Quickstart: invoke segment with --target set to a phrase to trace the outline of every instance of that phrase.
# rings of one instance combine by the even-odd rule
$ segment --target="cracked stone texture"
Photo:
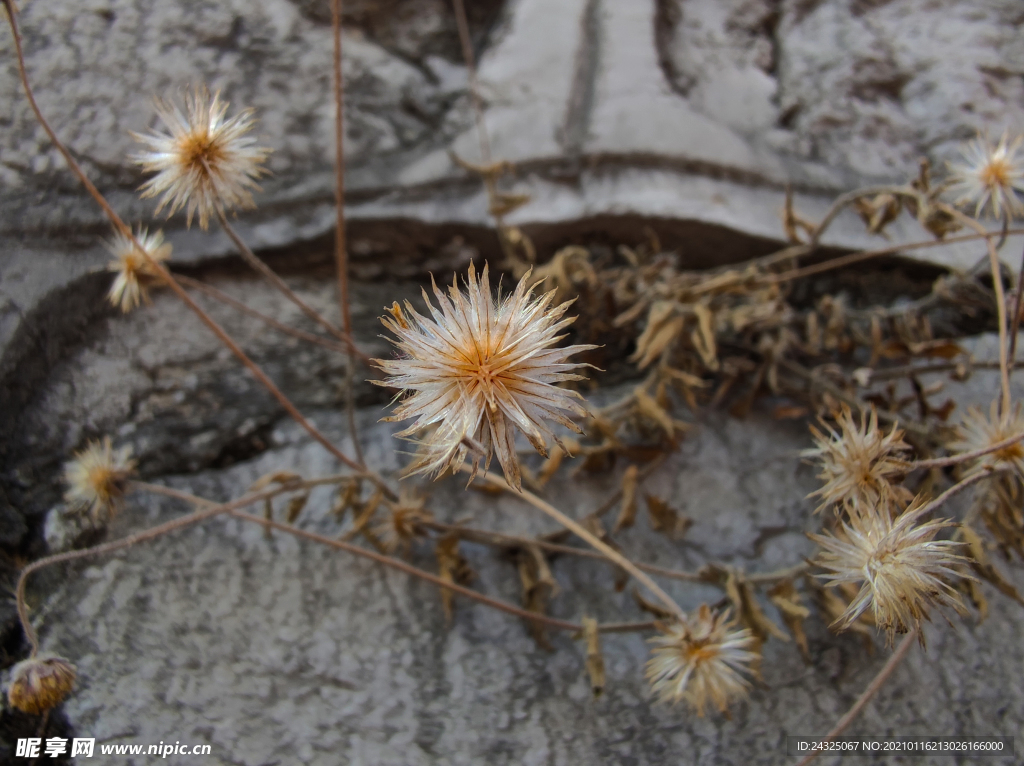
[[[782,238],[779,214],[785,183],[795,185],[799,210],[814,220],[837,193],[869,181],[905,179],[923,154],[940,166],[975,131],[1020,128],[1024,114],[1024,15],[1018,0],[890,3],[867,0],[491,0],[468,3],[487,126],[495,157],[513,160],[519,169],[505,187],[533,198],[508,219],[532,232],[581,219],[600,230],[639,216],[696,263],[756,255]],[[130,130],[143,131],[154,124],[153,100],[202,82],[259,113],[261,141],[274,149],[259,211],[241,216],[238,226],[255,248],[288,248],[330,234],[334,221],[330,27],[323,2],[274,0],[254,5],[243,0],[62,0],[24,3],[22,19],[28,63],[42,109],[119,211],[130,220],[146,220],[154,208],[133,193],[143,178],[132,164]],[[347,3],[345,44],[347,181],[354,258],[371,261],[376,245],[415,223],[479,226],[489,222],[482,185],[453,163],[449,151],[479,160],[460,49],[449,4],[440,0],[358,1]],[[0,334],[5,374],[22,363],[17,338],[38,328],[40,308],[72,287],[80,290],[108,260],[101,242],[108,229],[33,120],[19,88],[9,34],[0,35],[0,95],[12,106],[0,119],[0,202],[7,213],[0,225]],[[179,263],[230,253],[225,236],[187,230],[177,218],[166,225]],[[845,247],[875,244],[852,214],[840,218],[826,242]],[[951,266],[973,265],[976,247],[949,246],[916,254]],[[896,242],[922,238],[916,223],[902,220],[890,229]],[[538,242],[542,259],[567,239],[555,236]]]
[[[219,762],[246,764],[668,763],[735,764],[792,762],[783,754],[786,735],[820,735],[847,709],[885,659],[880,640],[873,654],[851,636],[832,637],[817,616],[808,621],[812,662],[805,666],[792,644],[773,640],[766,645],[761,686],[726,719],[655,704],[642,676],[648,647],[638,634],[603,637],[608,683],[604,698],[591,700],[581,644],[564,635],[552,636],[553,652],[539,650],[519,620],[459,600],[453,625],[447,626],[435,588],[343,554],[233,520],[218,520],[108,558],[52,569],[36,578],[29,599],[45,648],[71,658],[79,666],[79,688],[63,709],[74,732],[105,743],[208,742]],[[147,478],[220,501],[239,495],[262,474],[290,468],[310,477],[337,472],[336,461],[272,406],[164,294],[155,294],[152,307],[101,323],[76,354],[58,368],[23,417],[36,441],[25,452],[62,456],[88,434],[110,432],[137,451]],[[620,539],[627,555],[664,566],[694,569],[711,560],[760,571],[791,565],[813,551],[804,533],[818,527],[806,494],[816,487],[813,469],[798,460],[809,441],[804,423],[774,421],[759,409],[743,422],[710,412],[645,484],[696,522],[683,541],[672,542],[650,530],[645,515]],[[915,650],[850,733],[871,736],[954,734],[1024,736],[1024,695],[1018,682],[1024,664],[1018,648],[1024,612],[986,587],[992,611],[985,623],[956,620],[956,630],[940,619],[927,628],[928,653]],[[287,379],[288,389],[328,437],[348,449],[336,386],[342,369],[318,350],[296,349],[248,321],[225,312],[220,317],[262,363]],[[560,587],[551,614],[576,621],[585,613],[606,621],[645,619],[628,592],[616,593],[611,568],[591,561],[556,559],[551,566]],[[421,484],[433,512],[444,521],[471,517],[475,526],[529,535],[556,529],[515,498],[465,491],[460,481]],[[609,474],[557,480],[548,487],[549,500],[578,518],[599,505],[618,483],[622,466]],[[480,576],[473,588],[518,603],[518,575],[510,561],[480,546],[464,544],[463,551]],[[393,476],[403,460],[379,404],[358,412],[368,461]],[[134,495],[108,532],[111,539],[183,513],[180,503]],[[359,285],[353,308],[362,333],[386,298],[413,294],[412,283]],[[213,283],[265,310],[290,316],[278,297],[249,279],[221,275]],[[349,527],[330,516],[330,491],[318,490],[297,520],[303,527],[336,537]],[[990,400],[996,376],[978,373],[965,387],[946,381],[961,407]],[[328,306],[333,294],[329,280],[294,274],[289,281],[313,305]],[[665,581],[686,609],[721,598],[715,589]],[[57,496],[56,466],[36,465],[36,482]],[[990,336],[968,343],[977,359],[990,359],[997,349]],[[60,545],[60,506],[48,519],[51,544]],[[426,546],[415,551],[413,561],[428,570],[435,566]],[[257,421],[258,442],[248,441],[247,419]],[[235,444],[212,448],[208,433]],[[177,423],[176,440],[159,437]],[[1004,567],[1021,586],[1020,568]]]

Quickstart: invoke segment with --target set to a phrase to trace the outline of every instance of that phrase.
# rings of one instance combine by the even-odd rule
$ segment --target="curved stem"
[[[354,351],[355,347],[349,334],[340,329],[321,315],[304,301],[286,284],[282,278],[257,256],[253,252],[237,233],[228,221],[222,209],[219,205],[216,209],[218,220],[222,228],[234,244],[243,260],[295,305],[310,319],[322,327],[350,349]],[[366,355],[360,355],[367,359]]]
[[[940,202],[937,207],[958,220],[966,226],[985,236],[991,274],[995,293],[1000,346],[1000,363],[1002,398],[1000,411],[1007,414],[1010,410],[1011,400],[1008,353],[1006,305],[1001,269],[997,251],[990,232],[978,221],[962,213],[953,206]]]
[[[478,476],[488,483],[524,500],[546,514],[589,544],[611,561],[629,573],[658,598],[669,611],[681,620],[685,620],[685,613],[677,603],[647,575],[627,558],[609,546],[576,522],[551,505],[527,490],[517,491],[501,477],[489,472],[484,472]],[[463,471],[470,470],[464,466]]]
[[[199,523],[218,515],[273,496],[283,491],[280,487],[248,495],[225,504],[216,504],[165,487],[135,483],[136,488],[150,490],[158,487],[162,490],[171,490],[165,494],[192,502],[198,501],[208,507],[204,510],[198,510],[189,515],[181,517],[120,539],[88,548],[63,552],[38,559],[22,568],[16,587],[16,607],[23,630],[32,648],[31,652],[33,656],[38,653],[39,645],[36,633],[29,620],[25,596],[25,590],[28,577],[34,572],[51,565],[117,551]]]
[[[245,314],[263,322],[283,333],[310,343],[321,346],[340,353],[348,353],[348,347],[331,340],[288,325],[258,311],[213,286],[196,279],[180,274],[175,274],[175,279],[181,284],[194,289]]]
[[[841,195],[834,201],[817,227],[808,245],[812,250],[818,247],[822,236],[841,211],[850,204],[863,197],[881,194],[887,194],[918,198],[920,196],[917,191],[905,186],[893,186],[881,186],[867,187],[850,191]]]
[[[943,467],[969,461],[1003,449],[1012,445],[1019,441],[1024,440],[1024,432],[1010,437],[987,447],[970,452],[962,453],[942,458],[938,458],[919,461],[907,462],[904,467],[909,471],[924,468]]]
[[[470,542],[504,548],[533,546],[554,553],[604,561],[608,561],[607,557],[601,552],[541,540],[434,521],[417,521],[418,526],[444,533],[452,533]],[[634,562],[635,566],[643,571],[666,578],[695,583],[716,584],[699,571],[689,571],[672,569],[655,565]],[[782,570],[744,575],[747,582],[763,584],[793,577],[808,569],[808,564],[799,564]]]
[[[846,714],[840,719],[829,733],[819,741],[828,743],[840,735],[853,722],[882,687],[904,658],[913,644],[919,632],[919,628],[915,627],[907,633],[893,654]],[[801,760],[796,766],[806,766],[818,756],[819,752],[815,751]]]
[[[768,284],[776,284],[825,272],[864,261],[876,257],[899,254],[904,251],[909,251],[944,245],[978,240],[993,236],[992,232],[991,233],[963,235],[955,237],[949,237],[939,241],[934,239],[890,246],[883,248],[855,253],[833,259],[822,263],[777,274],[766,275],[762,280]],[[1008,234],[1013,235],[1024,234],[1024,228],[1010,230]]]

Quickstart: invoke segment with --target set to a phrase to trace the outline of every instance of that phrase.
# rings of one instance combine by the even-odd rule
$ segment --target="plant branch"
[[[513,495],[522,499],[540,510],[585,541],[614,563],[629,573],[642,584],[666,606],[670,612],[681,620],[685,620],[685,613],[674,600],[647,575],[627,558],[609,546],[572,519],[528,490],[518,491],[513,488],[502,478],[490,472],[483,472],[478,478]],[[469,471],[464,466],[463,471]]]
[[[282,278],[257,256],[253,252],[229,223],[223,210],[218,205],[216,209],[218,219],[223,229],[233,243],[245,262],[249,265],[302,311],[309,318],[327,331],[350,349],[355,350],[355,346],[348,334],[326,319],[304,301],[286,284]]]
[[[38,653],[39,645],[36,633],[29,620],[25,597],[26,582],[31,574],[45,567],[55,564],[113,552],[141,543],[204,521],[218,515],[273,496],[287,490],[275,488],[261,492],[249,494],[225,504],[217,504],[172,490],[160,492],[170,496],[206,505],[205,510],[200,510],[117,540],[83,549],[68,551],[40,558],[24,567],[21,571],[16,588],[16,602],[19,618],[26,637],[31,645],[33,656]],[[157,488],[161,490],[171,490],[169,488],[141,483],[133,483],[136,488],[152,491]]]
[[[918,461],[907,462],[904,467],[909,471],[924,468],[943,467],[969,461],[1006,448],[1024,439],[1024,433],[1012,436],[981,449],[945,457]]]
[[[820,742],[828,743],[841,735],[860,714],[870,701],[878,692],[896,669],[909,651],[918,635],[919,628],[915,627],[908,632],[892,655],[850,709],[836,724],[833,728]],[[815,751],[801,760],[796,766],[806,766],[818,756],[819,752]]]
[[[263,322],[283,333],[310,343],[318,345],[340,353],[348,353],[348,347],[331,340],[285,324],[252,308],[222,291],[202,281],[180,274],[175,274],[175,278],[179,283],[192,288],[245,314]],[[360,354],[368,361],[369,356]]]

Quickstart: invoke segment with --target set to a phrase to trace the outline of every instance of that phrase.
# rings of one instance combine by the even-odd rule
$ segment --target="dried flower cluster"
[[[491,296],[487,265],[479,278],[471,263],[464,293],[454,280],[447,295],[434,285],[433,292],[440,309],[434,308],[424,290],[423,296],[433,319],[419,315],[407,301],[404,309],[395,302],[381,322],[398,338],[394,342],[404,356],[393,360],[373,360],[390,377],[374,383],[402,390],[407,394],[388,421],[417,420],[397,436],[422,435],[419,451],[408,472],[440,475],[445,469],[458,470],[469,457],[475,474],[483,459],[486,468],[495,453],[509,484],[520,489],[521,475],[515,448],[515,431],[521,431],[536,450],[546,457],[548,439],[562,444],[545,421],[554,421],[579,434],[582,430],[567,415],[586,416],[578,393],[557,387],[556,383],[583,379],[572,371],[586,365],[565,361],[574,354],[594,347],[587,345],[553,348],[574,318],[562,318],[571,302],[552,307],[554,291],[535,299],[526,275],[508,297],[497,302]]]
[[[957,205],[975,205],[974,216],[979,219],[986,208],[990,208],[993,217],[1000,218],[1005,214],[1009,219],[1022,214],[1024,207],[1016,192],[1024,190],[1024,158],[1017,156],[1024,137],[1019,135],[1010,143],[1008,133],[1004,133],[998,143],[993,145],[986,136],[980,136],[962,150],[964,162],[951,165],[952,176],[950,190],[958,195]]]
[[[836,419],[841,431],[837,432],[823,422],[827,435],[811,426],[816,446],[803,452],[802,456],[817,460],[821,468],[818,478],[824,480],[824,486],[811,495],[823,498],[818,510],[833,504],[848,508],[854,513],[864,510],[870,511],[880,504],[893,499],[905,500],[903,488],[893,484],[892,479],[905,471],[906,463],[898,457],[910,448],[902,439],[903,432],[894,425],[887,435],[878,428],[877,413],[872,409],[869,416],[862,416],[858,427],[849,407],[844,404]]]
[[[960,429],[960,439],[951,446],[955,451],[970,452],[984,450],[1013,437],[1024,436],[1024,414],[1019,404],[1011,411],[1007,411],[1000,414],[997,401],[990,405],[990,414],[988,419],[978,407],[968,408]],[[1017,441],[1009,445],[977,458],[974,462],[978,466],[994,470],[1008,467],[1024,478],[1024,441]]]
[[[870,608],[876,626],[887,632],[890,645],[895,633],[904,633],[928,617],[928,605],[949,606],[959,611],[963,608],[959,595],[949,583],[963,576],[958,568],[965,560],[955,552],[958,543],[935,539],[936,533],[954,524],[946,520],[936,520],[920,523],[928,504],[916,500],[894,520],[887,508],[856,514],[842,524],[839,533],[809,536],[824,548],[817,561],[828,573],[822,576],[832,585],[847,583],[862,583],[859,592],[834,626],[841,630],[848,628]]]
[[[695,615],[688,615],[685,620],[662,626],[663,634],[651,639],[653,656],[647,666],[647,677],[663,702],[676,702],[685,699],[699,716],[703,716],[706,708],[712,704],[721,712],[726,712],[730,702],[746,695],[751,685],[744,675],[752,673],[750,666],[759,656],[753,651],[756,641],[750,629],[735,630],[727,612],[715,613],[706,605],[702,605]]]
[[[112,305],[119,306],[125,313],[138,306],[146,297],[146,288],[159,278],[150,260],[160,263],[170,258],[172,248],[170,244],[164,242],[163,232],[157,231],[150,235],[145,227],[139,227],[135,238],[149,256],[149,258],[134,244],[130,238],[119,232],[109,246],[114,258],[109,264],[108,269],[117,274],[107,295]]]
[[[72,507],[84,509],[97,521],[116,512],[126,490],[127,483],[135,467],[135,462],[130,459],[131,449],[127,447],[114,451],[109,437],[100,442],[90,442],[85,449],[75,454],[74,460],[65,465],[65,480],[68,486],[65,498]]]
[[[12,707],[32,715],[40,715],[61,703],[72,692],[77,673],[75,666],[63,658],[49,654],[43,654],[21,661],[14,666],[8,691],[8,701]]]
[[[228,104],[221,101],[218,92],[211,96],[204,87],[186,95],[184,114],[177,106],[157,101],[157,112],[170,133],[132,134],[147,147],[133,158],[146,172],[157,173],[141,187],[143,198],[162,196],[156,212],[169,205],[169,216],[185,206],[188,226],[198,211],[200,228],[207,229],[210,217],[216,213],[238,207],[249,208],[254,206],[251,191],[259,189],[255,181],[266,172],[261,166],[271,150],[256,146],[255,139],[249,135],[254,123],[252,110],[243,110],[230,119],[226,118]]]

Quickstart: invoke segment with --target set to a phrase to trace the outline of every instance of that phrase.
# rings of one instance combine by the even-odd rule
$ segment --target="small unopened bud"
[[[65,659],[54,655],[40,655],[20,662],[14,666],[8,694],[8,699],[11,706],[27,713],[35,715],[41,714],[61,703],[72,691],[77,673],[75,666]]]

